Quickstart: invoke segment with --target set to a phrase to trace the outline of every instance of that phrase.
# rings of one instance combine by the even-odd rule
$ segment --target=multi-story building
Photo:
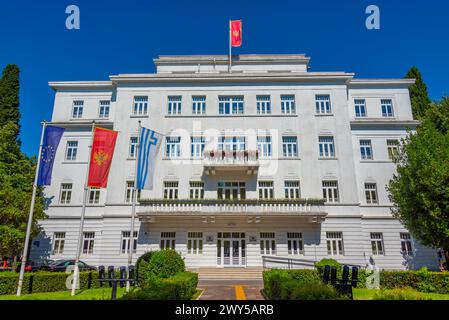
[[[182,254],[188,266],[259,266],[264,262],[294,258],[308,262],[331,257],[344,263],[366,265],[371,257],[380,268],[395,269],[437,266],[436,250],[421,246],[393,216],[386,187],[395,170],[393,159],[399,140],[418,125],[412,116],[408,87],[414,82],[409,79],[356,79],[351,72],[309,72],[309,58],[303,55],[240,55],[233,58],[232,73],[228,69],[228,56],[161,56],[154,60],[157,73],[113,75],[106,81],[49,82],[50,87],[56,91],[52,122],[67,128],[56,153],[52,184],[44,190],[48,201],[48,219],[40,222],[44,231],[33,243],[32,257],[45,256],[55,259],[75,257],[92,124],[119,131],[107,189],[89,189],[81,259],[91,264],[126,265],[130,240],[136,244],[135,259],[146,251],[173,248]],[[154,189],[139,192],[135,233],[131,235],[130,228],[139,120],[141,125],[165,135],[155,163]]]

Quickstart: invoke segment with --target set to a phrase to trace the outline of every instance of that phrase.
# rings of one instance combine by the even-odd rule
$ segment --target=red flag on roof
[[[242,44],[242,21],[240,20],[231,20],[230,23],[230,28],[231,46],[234,47],[240,47]]]

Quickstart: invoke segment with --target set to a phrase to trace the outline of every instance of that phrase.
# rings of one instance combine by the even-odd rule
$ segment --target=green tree
[[[19,102],[19,69],[17,65],[7,65],[3,71],[2,77],[0,80],[0,127],[2,127],[8,122],[13,122],[16,126],[15,139],[17,139],[19,133],[20,127],[19,123],[20,119]]]
[[[0,255],[15,256],[19,255],[23,249],[34,178],[36,167],[36,159],[28,157],[20,151],[20,143],[18,139],[20,115],[19,108],[19,68],[15,65],[8,65],[3,72],[3,76],[0,80]],[[37,220],[45,218],[43,207],[43,198],[37,195],[34,214],[34,221],[32,229],[33,235],[36,235],[39,230]]]
[[[413,115],[414,119],[420,119],[424,116],[426,111],[430,107],[431,101],[428,94],[427,87],[419,70],[415,65],[406,74],[405,78],[411,78],[416,79],[415,84],[411,85],[409,89],[410,93],[411,102]]]
[[[449,129],[449,98],[445,97],[440,102],[431,104],[422,119],[421,125],[417,128],[417,132],[408,136],[401,144],[399,153],[395,160],[397,167],[397,172],[389,184],[388,189],[390,193],[390,198],[395,205],[393,215],[401,221],[420,242],[431,247],[444,249],[447,265],[449,265]]]

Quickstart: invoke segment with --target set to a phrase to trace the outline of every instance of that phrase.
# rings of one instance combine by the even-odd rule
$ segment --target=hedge
[[[306,284],[315,283],[320,281],[320,277],[317,270],[308,269],[288,270],[282,270],[272,269],[274,270],[264,271],[263,273],[264,287],[264,291],[266,295],[269,299],[276,300],[288,300],[291,298],[293,291],[299,286],[297,285],[301,283]]]
[[[160,278],[168,278],[185,271],[185,265],[184,261],[180,255],[174,250],[168,249],[164,249],[166,250],[157,251],[152,254],[150,260],[148,264],[148,272],[153,276]]]
[[[137,259],[135,271],[136,271],[136,281],[138,286],[143,286],[145,282],[148,277],[148,264],[151,258],[155,251],[150,251],[145,253]]]
[[[66,282],[69,274],[62,272],[52,272],[38,271],[40,272],[25,273],[22,289],[22,293],[27,294],[43,292],[49,292],[64,291],[68,290],[66,286]],[[19,273],[13,272],[2,272],[0,275],[0,295],[9,295],[16,294],[19,275]],[[86,271],[84,272],[80,272],[80,289],[85,289],[100,288],[100,284],[98,281],[98,271]],[[115,271],[115,278],[119,278],[119,271]],[[107,282],[102,285],[105,286],[110,286]],[[107,271],[105,276],[107,277]]]
[[[409,287],[421,292],[430,293],[449,294],[449,272],[430,272],[426,270],[419,270],[417,271],[381,271],[380,276],[380,282],[381,288],[390,289]]]
[[[191,272],[181,272],[173,276],[164,279],[153,277],[149,280],[144,288],[136,288],[121,298],[124,300],[190,300],[196,291],[196,289],[198,282],[198,274]]]

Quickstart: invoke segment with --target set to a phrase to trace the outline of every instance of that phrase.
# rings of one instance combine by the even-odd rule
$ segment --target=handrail
[[[316,260],[311,260],[296,258],[285,257],[269,256],[262,256],[263,266],[264,270],[265,269],[267,268],[267,262],[270,262],[279,263],[283,265],[286,265],[288,269],[293,269],[293,266],[296,265],[307,267],[315,267]]]

